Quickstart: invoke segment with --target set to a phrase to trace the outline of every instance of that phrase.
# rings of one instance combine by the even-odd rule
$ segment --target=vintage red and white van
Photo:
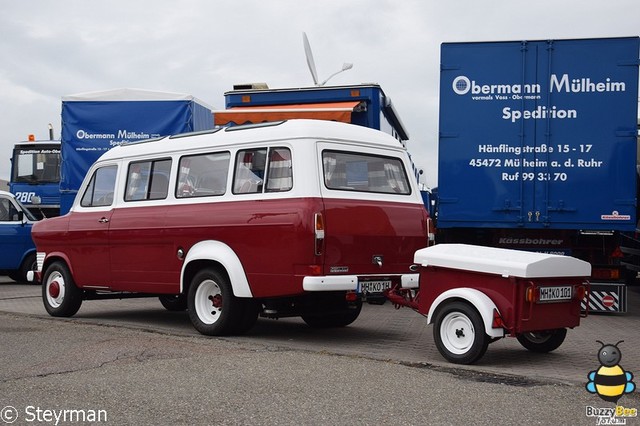
[[[118,146],[105,153],[90,169],[69,214],[35,223],[32,234],[37,247],[38,279],[42,282],[44,307],[53,316],[74,316],[83,300],[157,295],[168,310],[187,310],[195,328],[205,335],[241,334],[253,326],[258,316],[275,318],[300,315],[310,326],[345,326],[359,316],[363,300],[380,301],[381,291],[398,282],[405,287],[418,287],[418,275],[412,264],[414,251],[428,245],[429,222],[406,151],[395,139],[385,133],[353,125],[313,120],[292,121],[233,127]]]

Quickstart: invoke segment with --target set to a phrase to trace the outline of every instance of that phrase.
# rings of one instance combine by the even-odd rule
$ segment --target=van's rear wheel
[[[565,340],[567,332],[566,328],[564,328],[538,332],[529,332],[518,335],[517,339],[521,345],[530,351],[538,353],[545,353],[550,352],[558,348]]]
[[[60,317],[71,317],[78,311],[82,303],[82,291],[76,287],[72,276],[67,266],[61,262],[53,262],[46,270],[43,279],[42,291],[43,301],[46,310],[51,316]]]
[[[453,363],[462,364],[469,364],[473,363],[482,357],[486,351],[490,340],[485,332],[482,318],[475,308],[464,302],[451,302],[439,308],[434,321],[434,338],[437,349],[445,359]]]
[[[196,330],[205,335],[228,335],[237,332],[237,326],[242,317],[244,310],[241,301],[233,295],[231,284],[226,274],[212,268],[207,268],[198,272],[192,279],[188,294],[188,310],[190,319]]]
[[[307,313],[300,315],[306,324],[314,328],[333,328],[344,327],[352,323],[357,319],[361,312],[362,306],[362,300],[347,303],[344,299],[336,301],[338,303],[328,304],[324,307],[328,312],[319,312]]]

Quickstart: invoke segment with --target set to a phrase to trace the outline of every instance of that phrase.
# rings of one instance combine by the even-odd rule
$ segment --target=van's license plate
[[[391,280],[377,280],[375,281],[359,281],[358,286],[358,293],[380,293],[385,290],[390,289],[392,284]]]
[[[557,287],[540,287],[539,300],[540,303],[548,302],[552,302],[568,300],[572,298],[572,286],[559,286]]]

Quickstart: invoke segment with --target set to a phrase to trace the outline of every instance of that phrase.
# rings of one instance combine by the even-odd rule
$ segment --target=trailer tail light
[[[316,213],[314,216],[314,225],[315,247],[315,255],[320,256],[323,251],[324,240],[325,234],[325,230],[323,217],[321,213]]]
[[[579,300],[583,300],[585,298],[586,294],[586,289],[584,285],[580,285],[576,287],[575,292],[575,298]]]
[[[525,296],[525,298],[526,302],[533,303],[537,301],[539,297],[539,289],[533,286],[531,286],[526,289]]]

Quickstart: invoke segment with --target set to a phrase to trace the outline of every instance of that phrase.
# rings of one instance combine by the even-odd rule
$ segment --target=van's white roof
[[[562,277],[587,277],[591,275],[591,265],[587,262],[572,257],[540,253],[461,244],[437,244],[437,245],[418,250],[414,256],[414,262],[424,266],[435,266],[500,275],[506,277],[510,276],[525,278]]]
[[[168,154],[178,151],[182,152],[210,147],[231,145],[233,146],[262,141],[266,142],[282,140],[307,139],[339,141],[353,141],[364,144],[396,150],[406,150],[399,142],[391,136],[383,132],[360,126],[337,122],[318,120],[291,120],[281,123],[263,123],[266,125],[251,125],[244,128],[240,126],[222,129],[214,133],[194,134],[189,136],[173,138],[167,137],[157,140],[139,142],[117,146],[103,154],[100,160],[106,160],[150,154]]]

